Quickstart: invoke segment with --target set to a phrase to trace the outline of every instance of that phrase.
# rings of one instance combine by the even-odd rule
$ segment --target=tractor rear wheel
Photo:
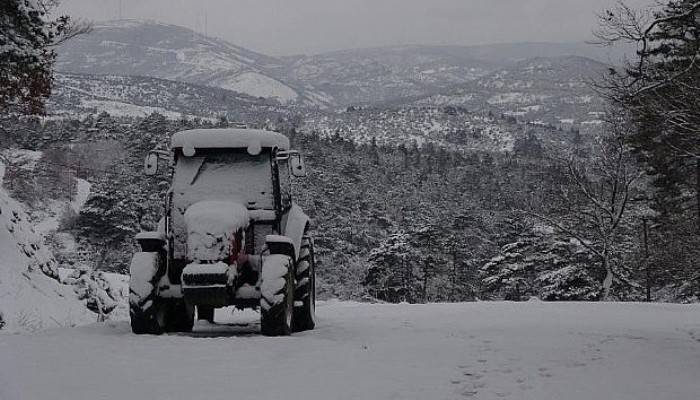
[[[139,252],[133,256],[130,268],[129,299],[131,327],[134,334],[162,334],[165,328],[166,312],[166,306],[162,300],[157,297],[157,288],[158,275],[161,265],[161,258],[158,252]]]
[[[294,330],[297,332],[314,329],[315,325],[315,285],[315,262],[313,242],[309,236],[303,236],[299,257],[296,268],[296,285],[294,298],[295,302],[294,315]]]
[[[267,257],[263,264],[261,292],[262,290],[262,296],[260,301],[261,313],[261,331],[264,336],[287,336],[292,333],[294,304],[294,281],[292,261],[290,257],[282,255],[272,255]]]

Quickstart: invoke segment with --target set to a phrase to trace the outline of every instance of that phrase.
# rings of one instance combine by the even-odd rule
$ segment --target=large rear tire
[[[162,300],[157,297],[157,282],[159,278],[158,274],[161,267],[161,258],[158,252],[139,252],[133,256],[130,268],[130,281],[129,285],[130,291],[129,300],[131,327],[134,334],[162,334],[165,328],[166,307]]]
[[[293,327],[295,332],[315,329],[315,301],[316,297],[315,292],[315,261],[313,243],[310,237],[304,236],[302,240],[299,257],[296,268],[296,286],[294,298],[295,302]]]
[[[287,336],[292,333],[294,305],[294,281],[292,260],[288,256],[280,255],[273,255],[267,257],[263,265],[263,276],[261,288],[262,290],[262,296],[260,301],[261,311],[261,331],[264,336]]]

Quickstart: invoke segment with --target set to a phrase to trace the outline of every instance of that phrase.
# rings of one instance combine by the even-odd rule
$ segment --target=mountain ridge
[[[119,20],[97,23],[93,32],[70,41],[59,48],[56,69],[61,72],[78,74],[144,76],[221,88],[277,101],[281,104],[289,104],[324,108],[369,103],[378,103],[433,94],[475,81],[501,68],[505,68],[534,57],[581,56],[605,62],[605,50],[580,43],[545,43],[541,42],[468,46],[419,44],[338,50],[319,54],[276,57],[253,51],[218,38],[209,37],[180,26],[149,20]]]

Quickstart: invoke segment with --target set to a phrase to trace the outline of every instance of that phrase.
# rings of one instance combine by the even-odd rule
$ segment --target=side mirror
[[[291,171],[292,176],[297,177],[306,177],[307,174],[304,162],[300,154],[297,153],[290,156],[289,162],[289,166]]]
[[[158,163],[159,157],[157,153],[151,151],[146,157],[144,163],[144,171],[145,175],[149,176],[153,176],[157,174],[158,170]]]

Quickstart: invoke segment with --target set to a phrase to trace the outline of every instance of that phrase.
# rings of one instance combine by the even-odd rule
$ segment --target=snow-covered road
[[[132,336],[127,322],[113,322],[77,328],[60,328],[29,335],[0,335],[0,399],[209,399],[324,399],[537,399],[692,400],[700,397],[700,305],[614,304],[492,303],[413,305],[374,305],[332,302],[319,305],[319,329],[285,338],[267,338],[258,335],[257,314],[218,314],[216,318],[226,325],[198,325],[193,335]]]

